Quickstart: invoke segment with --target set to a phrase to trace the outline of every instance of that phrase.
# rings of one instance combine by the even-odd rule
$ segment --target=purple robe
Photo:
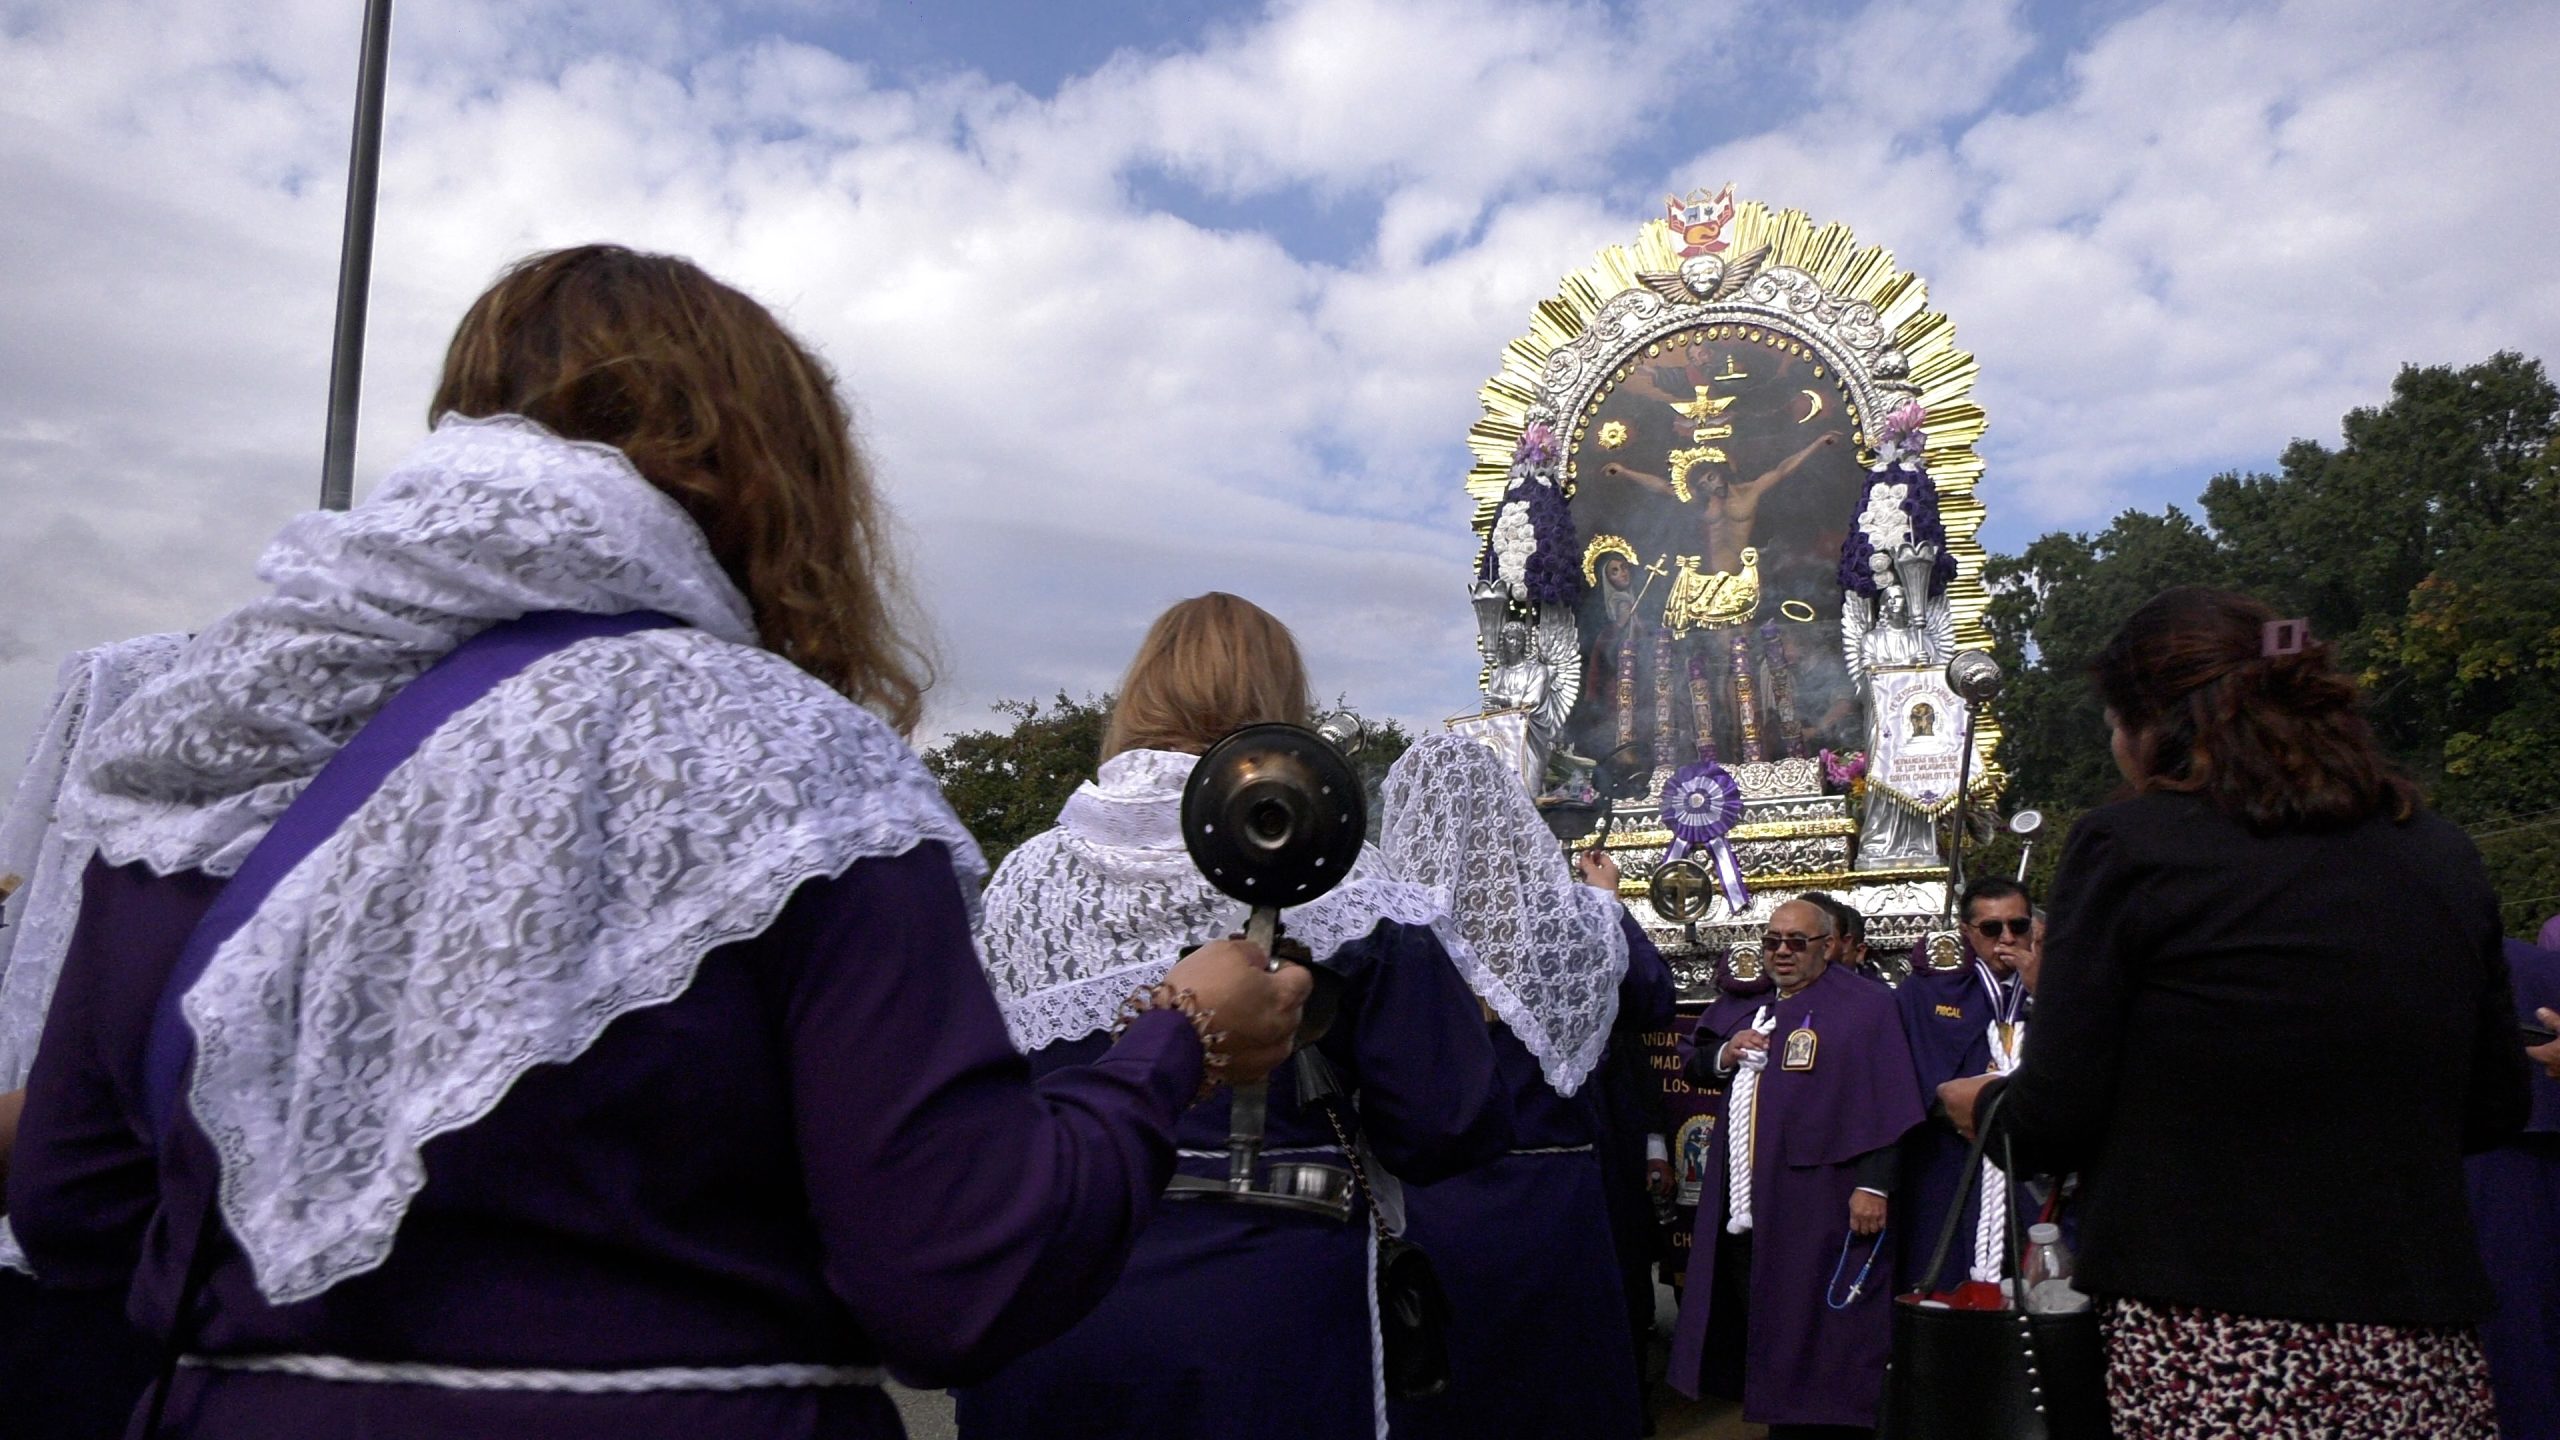
[[[1849,970],[1832,967],[1796,995],[1776,1001],[1770,1060],[1762,1075],[1757,1101],[1744,1418],[1758,1424],[1874,1425],[1889,1348],[1889,1309],[1894,1286],[1890,1234],[1873,1241],[1850,1235],[1849,1206],[1861,1157],[1894,1144],[1925,1112],[1891,990]],[[1669,1376],[1674,1387],[1694,1397],[1716,1292],[1717,1240],[1725,1233],[1726,1187],[1717,1183],[1702,1195]],[[1728,998],[1710,1006],[1697,1027],[1695,1045],[1703,1061],[1727,1037],[1747,1027],[1761,1000]],[[1780,1063],[1789,1035],[1808,1024],[1818,1038],[1812,1070],[1788,1072]],[[1855,1301],[1834,1308],[1879,1242],[1884,1246]]]
[[[1953,1248],[1936,1284],[1949,1290],[1966,1280],[1980,1209],[1979,1176],[1966,1172],[1970,1148],[1935,1103],[1936,1087],[1949,1080],[1990,1073],[1992,1060],[1988,1028],[1995,1018],[1993,1002],[1980,980],[1968,945],[1966,964],[1954,971],[1931,971],[1916,966],[1894,993],[1928,1118],[1904,1137],[1894,1211],[1898,1268],[1904,1287],[1918,1287],[1951,1204],[1962,1212]],[[2034,1218],[2036,1203],[2022,1182],[2011,1184],[2011,1204],[2022,1228]]]
[[[1511,1097],[1515,1132],[1512,1153],[1453,1178],[1407,1189],[1408,1237],[1428,1254],[1451,1302],[1452,1385],[1441,1397],[1389,1405],[1396,1440],[1492,1440],[1503,1435],[1561,1440],[1630,1440],[1641,1431],[1640,1376],[1605,1183],[1610,1171],[1601,1150],[1626,1138],[1611,1116],[1611,1099],[1597,1070],[1571,1098],[1548,1085],[1536,1058],[1506,1027],[1490,1025],[1501,1084]],[[1668,1021],[1675,985],[1658,952],[1629,920],[1629,974],[1620,987],[1620,1035]],[[1643,1131],[1633,1138],[1636,1196],[1642,1201]]]
[[[1653,1070],[1657,1040],[1667,1049],[1676,1015],[1677,988],[1674,976],[1631,915],[1621,921],[1629,948],[1628,973],[1619,991],[1619,1011],[1607,1052],[1586,1085],[1599,1114],[1601,1173],[1620,1275],[1632,1357],[1641,1363],[1652,1340],[1655,1307],[1654,1264],[1662,1236],[1649,1184],[1651,1138],[1671,1135],[1661,1082]]]
[[[2560,1440],[2560,1084],[2536,1066],[2532,1081],[2532,1108],[2524,1133],[2499,1148],[2469,1158],[2466,1164],[2474,1220],[2498,1307],[2482,1328],[2501,1428],[2506,1440]],[[2560,1009],[2560,953],[2510,940],[2504,945],[2520,1021],[2537,1024],[2536,1008]]]
[[[1385,1416],[1372,1361],[1369,1290],[1370,1223],[1364,1206],[1347,1222],[1223,1202],[1171,1201],[1162,1205],[1110,1295],[1082,1323],[955,1396],[960,1434],[986,1440],[1147,1437],[1159,1440],[1347,1440],[1376,1435]],[[1340,1015],[1319,1047],[1358,1096],[1359,1121],[1380,1162],[1406,1182],[1426,1185],[1488,1161],[1511,1144],[1511,1114],[1478,1003],[1427,929],[1388,922],[1325,961],[1344,981]],[[1343,1164],[1332,1126],[1316,1108],[1298,1103],[1293,1059],[1274,1073],[1270,1090],[1265,1157]],[[1183,1173],[1223,1178],[1229,1102],[1223,1093],[1183,1116],[1179,1133]],[[1078,1067],[1100,1052],[1108,1037],[1098,1034],[1044,1046],[1031,1062],[1043,1074]]]
[[[1098,1063],[1032,1080],[984,983],[947,853],[929,844],[803,884],[763,935],[710,952],[681,997],[617,1019],[576,1062],[530,1070],[484,1120],[425,1146],[426,1179],[384,1264],[307,1301],[269,1305],[228,1237],[217,1237],[194,1350],[214,1356],[303,1353],[477,1367],[599,1369],[787,1363],[884,1364],[915,1383],[940,1386],[984,1374],[1068,1326],[1109,1289],[1173,1166],[1173,1126],[1202,1077],[1198,1041],[1177,1014],[1145,1016]],[[147,1333],[166,1334],[194,1243],[163,1217],[200,1214],[216,1167],[210,1144],[189,1124],[165,1157],[140,1131],[143,1042],[165,977],[220,882],[96,864],[34,1071],[9,1187],[12,1222],[40,1274],[54,1284],[129,1293],[129,1313]],[[899,1435],[896,1410],[876,1387],[598,1395],[478,1392],[182,1368],[164,1432],[171,1437],[521,1436],[547,1440],[806,1440]]]

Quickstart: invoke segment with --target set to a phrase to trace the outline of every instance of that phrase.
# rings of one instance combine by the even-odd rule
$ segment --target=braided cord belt
[[[298,1354],[192,1356],[181,1357],[181,1366],[222,1371],[277,1374],[331,1382],[417,1385],[457,1391],[505,1391],[586,1394],[626,1394],[674,1391],[739,1391],[776,1388],[826,1388],[881,1385],[886,1377],[882,1367],[779,1364],[733,1366],[682,1366],[605,1370],[464,1367],[411,1362],[367,1361],[332,1355]]]

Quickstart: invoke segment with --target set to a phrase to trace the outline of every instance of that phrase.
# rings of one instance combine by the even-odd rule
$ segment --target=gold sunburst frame
[[[1474,461],[1466,479],[1481,563],[1518,439],[1533,421],[1554,425],[1566,457],[1577,455],[1596,398],[1631,357],[1671,335],[1709,325],[1783,337],[1804,346],[1835,372],[1851,399],[1849,418],[1862,459],[1872,455],[1871,424],[1908,399],[1918,399],[1926,410],[1926,462],[1958,569],[1947,593],[1959,648],[1989,648],[1979,531],[1986,514],[1975,492],[1984,470],[1976,448],[1987,419],[1972,397],[1979,363],[1957,345],[1951,318],[1928,308],[1926,284],[1879,245],[1860,245],[1845,224],[1817,224],[1802,212],[1744,200],[1733,211],[1723,256],[1683,260],[1680,235],[1662,220],[1648,221],[1631,244],[1610,246],[1562,280],[1555,294],[1535,307],[1530,330],[1505,346],[1500,369],[1479,392],[1484,411],[1467,436]],[[1981,776],[1997,787],[1999,726],[1986,712],[1976,732]]]

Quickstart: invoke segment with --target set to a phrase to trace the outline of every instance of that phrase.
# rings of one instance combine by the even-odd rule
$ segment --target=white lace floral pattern
[[[1484,745],[1466,737],[1438,733],[1420,738],[1391,769],[1382,788],[1381,844],[1393,874],[1456,896],[1456,923],[1466,942],[1451,953],[1472,989],[1537,1058],[1547,1082],[1563,1096],[1575,1093],[1601,1058],[1615,1022],[1629,955],[1617,897],[1576,881],[1517,775]]]
[[[57,689],[5,812],[0,810],[0,873],[19,875],[24,882],[0,911],[0,1091],[24,1085],[76,918],[89,847],[65,834],[54,821],[66,777],[89,757],[91,736],[140,686],[169,669],[186,638],[179,635],[149,635],[94,648],[66,658],[58,673]]]
[[[1034,837],[1006,857],[988,886],[979,936],[982,960],[1016,1047],[1026,1053],[1110,1027],[1127,995],[1162,978],[1183,948],[1239,931],[1248,907],[1217,892],[1199,875],[1182,844],[1179,795],[1197,757],[1176,752],[1133,749],[1113,758],[1062,807],[1059,826]],[[1445,946],[1458,942],[1445,892],[1390,880],[1365,850],[1342,885],[1315,902],[1283,911],[1284,930],[1322,959],[1390,921],[1433,928]]]
[[[743,637],[746,611],[687,520],[610,449],[564,443],[524,422],[446,424],[363,510],[296,521],[266,558],[277,593],[221,621],[110,723],[87,819],[109,856],[228,872],[333,750],[402,683],[472,633],[527,609],[668,610],[696,627],[579,642],[531,666],[449,720],[280,885],[221,949],[182,1004],[198,1048],[187,1100],[222,1159],[220,1203],[266,1297],[288,1304],[382,1263],[424,1178],[422,1145],[485,1116],[532,1065],[572,1061],[618,1016],[680,996],[709,949],[762,932],[801,882],[930,841],[947,846],[967,892],[985,866],[922,765],[885,723]]]
[[[87,759],[89,737],[139,686],[168,669],[186,637],[166,633],[121,641],[73,654],[58,669],[57,688],[5,811],[0,811],[0,873],[20,876],[23,882],[0,909],[0,1092],[24,1087],[79,911],[83,875],[92,847],[67,836],[55,820],[65,777]],[[24,1271],[29,1268],[5,1218],[0,1218],[0,1268]]]
[[[609,447],[564,441],[520,417],[445,421],[359,508],[345,513],[309,512],[288,522],[260,559],[259,573],[273,591],[214,622],[191,642],[175,670],[139,691],[98,736],[99,759],[67,789],[66,819],[85,826],[112,864],[144,862],[161,875],[192,868],[227,877],[330,756],[396,691],[477,630],[535,611],[561,608],[602,614],[653,608],[741,646],[756,643],[749,611],[685,513]]]

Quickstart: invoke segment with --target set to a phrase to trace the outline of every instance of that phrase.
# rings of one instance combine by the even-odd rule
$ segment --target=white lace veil
[[[165,633],[116,642],[73,654],[59,666],[56,690],[5,812],[0,810],[0,875],[16,875],[23,883],[0,909],[0,1092],[24,1085],[80,904],[82,876],[91,848],[66,836],[54,820],[67,775],[90,755],[89,741],[105,720],[141,685],[169,669],[186,637]]]
[[[1434,733],[1418,740],[1392,767],[1384,783],[1381,844],[1390,867],[1400,877],[1449,892],[1465,943],[1451,953],[1474,991],[1537,1058],[1547,1082],[1562,1095],[1573,1095],[1599,1061],[1615,1022],[1628,953],[1617,898],[1574,879],[1558,845],[1514,771],[1482,743],[1460,736]]]
[[[1184,947],[1238,932],[1248,907],[1217,892],[1200,876],[1182,844],[1179,813],[1181,791],[1198,757],[1178,752],[1138,749],[1111,758],[1062,808],[1059,824],[1008,854],[988,886],[979,937],[982,960],[1014,1042],[1025,1054],[1111,1026],[1125,997],[1161,979]],[[1322,959],[1390,920],[1434,927],[1445,946],[1456,941],[1445,894],[1388,879],[1365,850],[1345,882],[1313,903],[1283,911],[1284,930]]]
[[[361,508],[291,521],[260,562],[274,592],[213,624],[109,720],[70,788],[64,821],[114,862],[230,874],[319,766],[404,683],[479,629],[533,610],[664,611],[690,627],[576,643],[536,663],[452,717],[270,895],[183,998],[197,1051],[187,1102],[221,1157],[220,1204],[267,1298],[298,1302],[383,1262],[424,1176],[424,1142],[477,1121],[534,1065],[575,1060],[617,1016],[680,996],[709,949],[762,932],[802,881],[938,840],[972,891],[984,864],[928,774],[888,726],[779,657],[756,647],[747,609],[686,515],[609,447],[562,441],[528,421],[445,421]]]
[[[22,883],[0,909],[0,1092],[25,1086],[79,908],[82,876],[92,848],[65,836],[55,819],[66,775],[86,760],[90,735],[142,684],[168,669],[186,637],[171,634],[146,636],[101,646],[69,656],[58,669],[57,687],[5,811],[0,809],[0,875],[15,875]],[[0,1219],[0,1267],[24,1270],[27,1265],[4,1219]]]

